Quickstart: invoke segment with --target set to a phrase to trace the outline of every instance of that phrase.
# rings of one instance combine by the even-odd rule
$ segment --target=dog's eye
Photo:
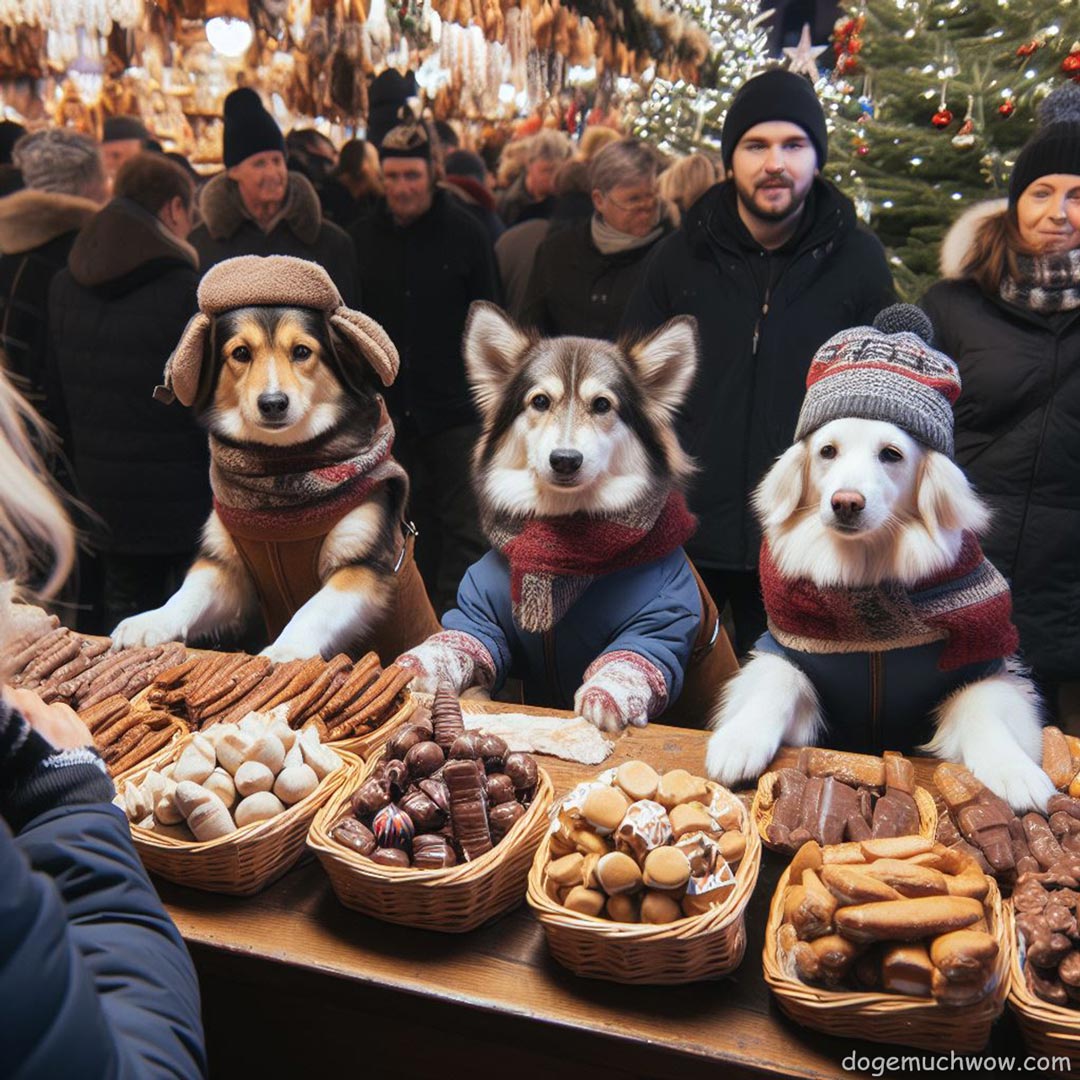
[[[602,396],[598,396],[593,401],[591,405],[591,409],[594,414],[605,414],[611,411],[612,407],[611,401],[607,398]]]
[[[251,360],[251,354],[249,348],[243,345],[239,345],[232,350],[231,354],[231,358],[239,362],[247,362]]]
[[[549,396],[542,394],[538,394],[533,397],[530,404],[537,412],[545,412],[550,408],[551,402]]]
[[[293,347],[292,352],[292,359],[299,361],[306,360],[312,356],[312,349],[306,345],[298,344]]]
[[[878,455],[881,462],[890,464],[897,463],[903,460],[903,454],[897,449],[890,446],[882,449]]]
[[[828,460],[835,459],[837,452],[836,447],[830,444],[825,444],[820,448],[819,453],[820,457]]]

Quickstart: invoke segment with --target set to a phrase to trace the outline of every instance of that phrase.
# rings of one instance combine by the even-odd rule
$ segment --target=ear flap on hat
[[[176,400],[189,407],[194,403],[198,395],[203,365],[207,350],[211,321],[209,316],[200,311],[190,319],[178,344],[166,363],[164,374],[164,385],[156,388],[154,394],[155,398],[168,402]]]
[[[385,387],[391,386],[397,375],[399,367],[399,356],[396,348],[381,325],[362,313],[343,306],[329,314],[329,322],[374,370]]]

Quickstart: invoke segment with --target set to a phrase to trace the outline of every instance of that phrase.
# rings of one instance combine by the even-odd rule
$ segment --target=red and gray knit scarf
[[[520,518],[496,517],[487,521],[486,530],[492,545],[506,557],[510,566],[513,619],[525,631],[540,633],[551,630],[597,577],[657,560],[671,554],[692,536],[697,524],[680,493],[659,492],[657,496],[617,514],[601,517],[578,514],[555,518]]]
[[[895,582],[868,587],[818,586],[805,578],[794,579],[782,576],[773,560],[767,542],[762,543],[760,562],[762,592],[772,634],[782,645],[800,651],[820,653],[871,652],[910,647],[944,639],[945,645],[937,663],[940,670],[951,670],[971,664],[1009,656],[1018,648],[1018,634],[1011,620],[1011,595],[1006,581],[983,554],[975,534],[965,532],[956,564],[907,588]]]
[[[383,404],[374,434],[353,423],[351,416],[331,430],[303,444],[284,446],[235,444],[210,435],[211,468],[210,477],[215,509],[226,530],[238,536],[270,540],[284,540],[317,535],[370,497],[377,487],[387,485],[393,490],[393,512],[399,517],[408,495],[408,475],[391,455],[396,432]]]

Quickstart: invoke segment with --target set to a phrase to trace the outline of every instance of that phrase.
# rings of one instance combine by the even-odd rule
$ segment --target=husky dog
[[[431,691],[447,679],[459,691],[471,686],[498,687],[509,674],[523,679],[528,702],[570,707],[606,731],[646,722],[682,697],[698,707],[692,718],[703,724],[706,705],[695,695],[715,693],[715,684],[735,670],[734,658],[707,592],[702,588],[681,547],[695,527],[680,491],[693,468],[674,435],[673,420],[694,376],[697,349],[696,326],[691,318],[674,319],[643,341],[626,345],[573,337],[541,340],[519,328],[496,306],[479,301],[472,306],[464,337],[466,365],[483,426],[474,459],[474,484],[491,550],[465,574],[455,607],[443,617],[444,630],[398,660],[416,670],[415,688]],[[687,680],[688,668],[709,676]]]
[[[214,508],[206,525],[199,555],[178,592],[160,608],[123,620],[112,634],[117,646],[214,636],[244,625],[260,608],[272,643],[263,653],[276,661],[334,653],[347,648],[376,648],[387,661],[438,626],[411,556],[411,538],[402,530],[408,478],[391,456],[394,433],[375,379],[388,386],[397,372],[397,354],[381,326],[344,306],[322,267],[295,258],[248,256],[221,262],[205,275],[199,290],[201,312],[192,319],[167,369],[168,394],[195,408],[209,430]]]
[[[781,743],[806,746],[822,740],[831,747],[872,752],[917,749],[962,763],[1018,811],[1043,807],[1054,787],[1041,768],[1041,713],[1034,689],[1010,658],[1017,644],[1005,581],[983,557],[976,538],[988,525],[989,514],[952,458],[952,401],[960,390],[955,365],[912,332],[884,333],[859,327],[832,338],[814,357],[795,444],[781,456],[754,493],[754,507],[763,527],[761,574],[770,630],[759,642],[752,659],[729,685],[715,716],[707,757],[708,774],[729,785],[764,772]],[[897,304],[890,317],[930,335],[926,318]]]

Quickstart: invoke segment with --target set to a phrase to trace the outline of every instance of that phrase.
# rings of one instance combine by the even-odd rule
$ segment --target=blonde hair
[[[695,153],[678,160],[660,175],[658,185],[661,196],[677,207],[680,214],[685,214],[704,193],[717,182],[716,170],[711,160],[703,154]]]
[[[619,140],[621,136],[618,132],[611,128],[599,126],[586,127],[581,137],[578,153],[579,158],[586,162],[590,161],[608,144]]]
[[[980,223],[961,269],[962,275],[974,281],[986,295],[997,295],[1005,276],[1019,277],[1017,256],[1034,254],[1021,239],[1015,206],[1010,206],[1001,212],[986,218]]]

